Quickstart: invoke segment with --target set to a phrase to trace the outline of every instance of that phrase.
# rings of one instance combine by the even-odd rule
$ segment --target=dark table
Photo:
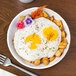
[[[76,76],[76,0],[36,0],[33,2],[28,4],[24,4],[20,2],[18,1],[20,0],[0,0],[0,53],[4,55],[5,55],[11,59],[13,63],[20,66],[25,69],[30,70],[30,71],[38,74],[42,76]],[[15,60],[11,54],[7,46],[7,31],[10,23],[13,18],[20,12],[28,8],[32,7],[45,5],[46,4],[49,6],[47,7],[55,11],[61,15],[66,21],[67,22],[71,32],[71,43],[70,48],[67,54],[63,60],[61,62],[54,66],[50,68],[42,70],[36,70],[28,68],[22,65]],[[28,75],[21,71],[11,66],[7,67],[5,67],[0,65],[0,68],[4,69],[8,71],[18,75],[21,76],[27,76],[25,75],[29,76]]]

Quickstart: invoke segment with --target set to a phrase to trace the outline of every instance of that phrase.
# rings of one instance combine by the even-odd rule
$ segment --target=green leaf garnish
[[[55,49],[55,47],[52,48]]]
[[[51,50],[51,48],[48,49]]]

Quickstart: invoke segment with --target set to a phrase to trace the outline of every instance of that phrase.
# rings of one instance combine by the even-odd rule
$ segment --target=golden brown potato
[[[60,49],[63,49],[67,46],[63,45],[63,43],[60,43],[59,46]]]
[[[31,63],[31,61],[27,60],[27,62]]]
[[[63,42],[62,41],[59,45],[59,46],[63,46]]]
[[[62,54],[63,53],[64,49],[58,49],[58,52],[59,50]]]
[[[67,46],[67,40],[63,40],[63,45],[66,46]]]
[[[49,18],[48,14],[44,11],[42,11],[40,15],[42,17],[48,18],[49,20]]]
[[[62,21],[60,19],[58,22],[57,20],[57,25],[60,26],[62,26]]]
[[[34,64],[34,61],[30,62],[33,64]]]
[[[62,43],[63,41],[63,45],[67,45],[67,40],[63,40]]]
[[[67,40],[65,39],[61,42],[67,43]]]
[[[60,57],[61,53],[58,49],[55,54],[56,57]]]
[[[22,22],[25,18],[25,16],[20,16],[19,21],[20,22]]]
[[[68,40],[63,40],[59,45],[63,45],[68,42],[66,41]]]
[[[37,66],[40,64],[40,59],[36,59],[34,62],[34,65]]]
[[[67,46],[67,43],[63,43],[64,46]]]
[[[61,35],[64,39],[65,37],[65,33],[66,32],[62,31],[62,35]]]
[[[63,40],[59,45],[59,48],[63,49],[66,48],[67,44],[67,40]]]
[[[50,56],[49,60],[52,61],[54,60],[55,56],[51,57]]]
[[[48,14],[44,11],[42,12],[44,17],[47,18],[48,16]]]
[[[48,65],[49,61],[48,57],[44,57],[42,60],[42,62],[44,65]]]
[[[57,20],[54,19],[53,21],[56,25]]]
[[[56,21],[58,20],[54,20],[54,21],[56,24],[56,25],[60,27],[61,25],[62,27],[62,21],[60,20]]]
[[[51,16],[50,19],[52,21],[54,21],[54,16]]]
[[[58,47],[61,49],[63,49],[67,47],[63,45]]]
[[[62,25],[59,27],[62,32],[63,30],[63,26]]]

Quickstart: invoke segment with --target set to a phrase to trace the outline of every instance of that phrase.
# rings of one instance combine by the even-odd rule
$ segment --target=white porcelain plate
[[[35,66],[31,63],[29,63],[24,60],[20,57],[18,55],[15,51],[12,44],[13,36],[16,30],[17,30],[16,25],[18,21],[20,16],[23,16],[27,14],[32,14],[30,13],[38,8],[39,7],[32,7],[34,8],[30,8],[23,11],[18,14],[12,21],[9,27],[7,35],[7,43],[10,51],[13,56],[18,62],[27,67],[35,69],[43,69],[51,67],[55,65],[61,61],[63,59],[67,52],[69,48],[70,42],[70,32],[67,24],[63,18],[58,14],[52,10],[47,8],[42,9],[47,12],[49,15],[49,16],[53,16],[56,18],[54,19],[61,20],[62,21],[65,31],[67,35],[66,38],[68,42],[68,44],[63,53],[60,57],[56,58],[46,66],[45,66],[42,64],[38,65],[40,66]]]

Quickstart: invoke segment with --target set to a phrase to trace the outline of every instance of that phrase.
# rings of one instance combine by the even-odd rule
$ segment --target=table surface
[[[20,66],[25,69],[30,70],[30,71],[42,76],[76,76],[76,0],[35,0],[34,2],[27,4],[25,4],[18,1],[20,0],[0,0],[0,53],[4,55],[5,55],[11,59],[13,63]],[[22,65],[15,60],[11,54],[7,46],[7,31],[10,23],[13,18],[20,12],[28,8],[32,7],[45,5],[45,4],[49,6],[47,7],[55,11],[61,15],[66,21],[67,22],[71,32],[71,40],[72,38],[70,48],[67,54],[63,60],[61,62],[54,66],[50,68],[42,70],[36,70],[28,68]],[[0,65],[0,68],[4,69],[8,71],[18,75],[21,76],[27,76],[25,75],[29,76],[28,75],[21,71],[11,66],[7,67],[4,67]]]

